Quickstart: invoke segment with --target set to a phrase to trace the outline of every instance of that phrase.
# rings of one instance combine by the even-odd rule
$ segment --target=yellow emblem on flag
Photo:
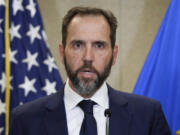
[[[176,135],[180,135],[180,131],[179,129],[176,133]]]

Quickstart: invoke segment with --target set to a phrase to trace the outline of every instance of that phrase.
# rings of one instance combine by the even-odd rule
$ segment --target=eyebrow
[[[107,42],[102,40],[97,40],[99,41],[94,41],[93,44],[100,44],[107,45],[108,43]]]
[[[96,40],[98,41],[93,41],[92,44],[102,44],[106,45],[109,44],[105,41],[101,40]],[[80,43],[81,44],[85,44],[85,41],[81,40],[73,40],[69,43],[71,44]]]
[[[85,41],[81,40],[73,40],[69,43],[71,44],[80,43],[82,44],[83,43],[84,45]]]

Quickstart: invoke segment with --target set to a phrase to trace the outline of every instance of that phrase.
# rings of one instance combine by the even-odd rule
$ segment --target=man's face
[[[110,36],[110,29],[108,24],[103,16],[91,16],[93,15],[85,16],[79,16],[79,15],[74,17],[70,23],[67,31],[68,31],[66,42],[66,46],[63,50],[60,44],[60,52],[63,57],[63,62],[65,66],[68,76],[70,80],[69,85],[70,83],[71,88],[84,97],[88,97],[92,96],[105,80],[109,74],[111,67],[115,62],[117,54],[117,45],[112,51]]]

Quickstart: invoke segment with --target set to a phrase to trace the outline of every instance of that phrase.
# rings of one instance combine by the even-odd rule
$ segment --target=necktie
[[[79,103],[80,108],[84,111],[84,119],[81,127],[80,134],[81,135],[97,135],[97,128],[96,121],[93,115],[93,105],[97,104],[91,100],[84,100]]]

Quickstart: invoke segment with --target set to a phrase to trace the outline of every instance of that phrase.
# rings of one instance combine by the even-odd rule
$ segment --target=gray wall
[[[112,69],[112,71],[108,81],[113,87],[122,90],[120,91],[132,92],[133,89],[145,60],[153,41],[156,34],[163,18],[170,2],[170,0],[38,0],[42,15],[44,23],[45,28],[50,46],[51,51],[55,59],[60,71],[60,73],[64,81],[66,80],[66,73],[63,66],[60,62],[60,58],[58,50],[58,46],[61,41],[61,25],[62,19],[64,15],[68,9],[74,6],[94,6],[103,8],[111,10],[117,16],[118,20],[117,43],[119,46],[119,52],[117,61],[116,65]]]

